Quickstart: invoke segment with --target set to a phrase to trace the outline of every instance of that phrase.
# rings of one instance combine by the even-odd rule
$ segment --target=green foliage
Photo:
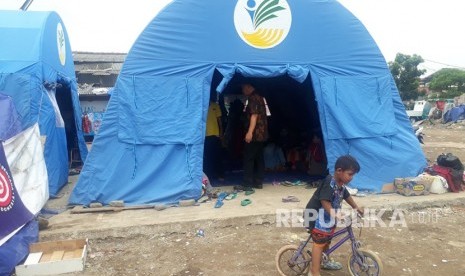
[[[441,93],[439,94],[439,98],[444,99],[452,99],[456,97],[461,96],[463,93],[459,91],[449,90],[451,91],[444,92],[446,93]]]
[[[398,89],[402,100],[404,101],[411,100],[416,100],[419,95],[418,89],[420,77],[422,75],[427,71],[425,70],[418,69],[418,64],[425,62],[421,56],[414,54],[413,56],[405,55],[401,53],[397,53],[395,61],[389,63],[389,67]]]
[[[445,68],[435,73],[431,76],[431,80],[429,83],[429,87],[432,91],[437,92],[444,92],[451,95],[460,96],[465,90],[465,71],[459,69]]]
[[[432,92],[429,96],[428,98],[431,100],[450,100],[461,95],[465,93],[463,93],[459,91],[449,91],[445,92]]]

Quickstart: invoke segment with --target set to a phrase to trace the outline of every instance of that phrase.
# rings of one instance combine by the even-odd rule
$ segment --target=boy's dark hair
[[[337,160],[335,164],[335,169],[336,171],[339,167],[340,168],[344,171],[348,170],[352,170],[354,173],[358,173],[360,170],[360,166],[358,162],[353,156],[349,155],[343,155],[345,156],[340,156]]]

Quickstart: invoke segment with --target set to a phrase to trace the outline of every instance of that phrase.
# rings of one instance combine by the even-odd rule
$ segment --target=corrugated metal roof
[[[81,95],[103,95],[108,94],[108,91],[113,88],[111,87],[93,87],[92,84],[89,84],[86,83],[82,84],[78,84],[78,93]]]
[[[127,55],[127,53],[108,53],[88,52],[73,52],[73,57],[75,64],[78,63],[88,63],[92,62],[103,63],[108,62],[123,63]]]
[[[110,85],[114,85],[117,76],[121,70],[124,60],[127,55],[126,53],[107,53],[85,52],[73,52],[73,55],[76,75],[78,80],[78,91],[79,95],[92,96],[98,97],[104,95],[108,95],[108,91],[113,87],[101,87],[102,84],[107,86]]]
[[[123,63],[85,63],[81,64],[75,64],[75,70],[77,74],[94,74],[98,73],[109,74],[118,74],[121,70]]]

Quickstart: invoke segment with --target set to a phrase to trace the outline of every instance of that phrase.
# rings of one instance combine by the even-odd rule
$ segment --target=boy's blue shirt
[[[330,233],[334,229],[335,223],[335,219],[331,220],[331,217],[329,213],[325,211],[322,206],[318,211],[318,217],[315,222],[315,229],[324,232]],[[342,201],[344,197],[344,193],[346,188],[343,186],[339,188],[334,178],[332,178],[330,184],[332,190],[332,194],[330,202],[333,209],[337,210],[341,209]],[[323,218],[319,215],[323,213]]]

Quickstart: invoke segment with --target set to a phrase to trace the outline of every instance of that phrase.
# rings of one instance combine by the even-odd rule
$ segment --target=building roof
[[[80,95],[95,96],[102,95],[106,95],[113,85],[120,72],[127,54],[125,53],[108,53],[86,52],[73,52],[75,71],[78,82],[78,90]]]
[[[74,62],[78,64],[83,63],[91,63],[95,62],[100,63],[123,63],[125,58],[127,55],[127,53],[110,53],[88,52],[73,52],[73,54]]]

